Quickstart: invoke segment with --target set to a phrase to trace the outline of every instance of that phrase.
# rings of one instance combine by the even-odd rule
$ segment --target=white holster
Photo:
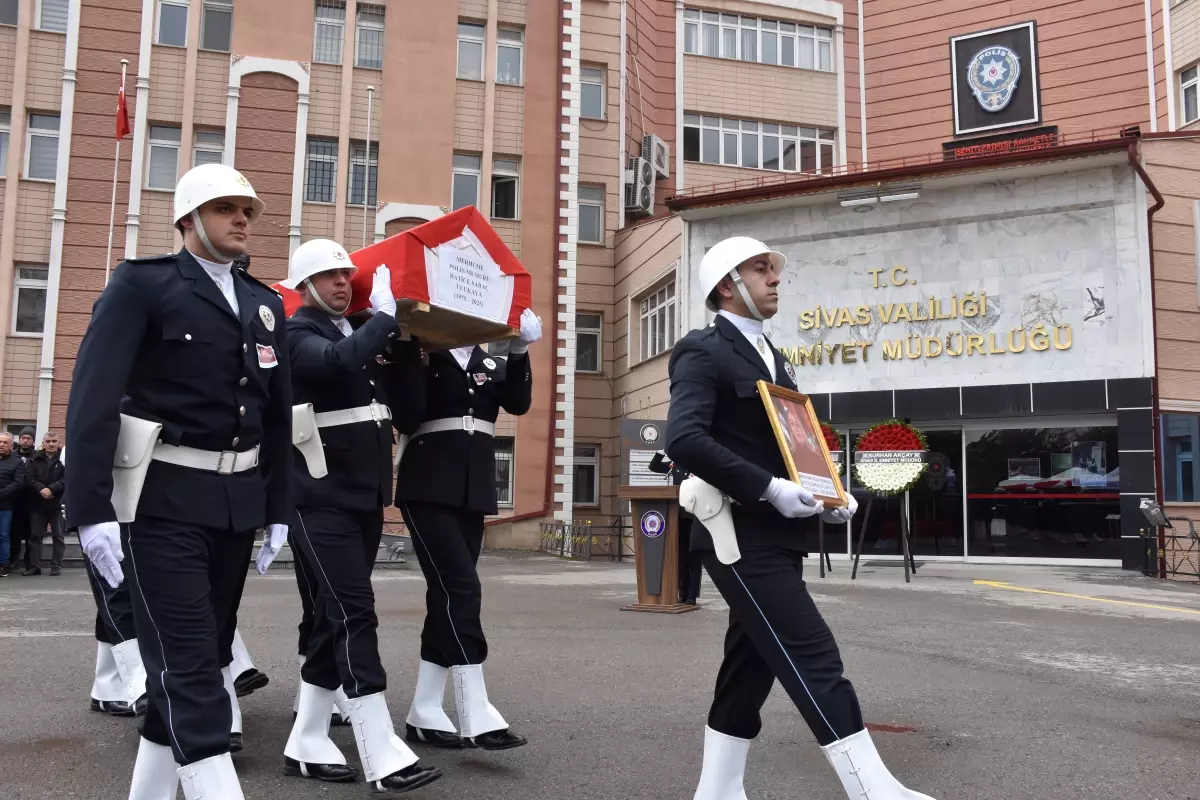
[[[694,516],[708,531],[712,539],[716,556],[721,563],[728,565],[736,563],[741,557],[733,522],[730,501],[717,489],[693,474],[680,484],[679,503],[683,509]]]
[[[134,521],[148,468],[152,459],[152,454],[162,428],[161,424],[121,414],[119,435],[113,461],[113,479],[112,506],[119,523],[130,523]]]
[[[299,450],[305,461],[310,475],[316,479],[324,478],[328,473],[324,450],[316,420],[316,416],[312,403],[292,406],[293,445]]]

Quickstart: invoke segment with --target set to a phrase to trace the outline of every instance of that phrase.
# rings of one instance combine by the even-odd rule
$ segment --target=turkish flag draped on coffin
[[[382,264],[390,267],[393,292],[399,308],[412,307],[409,329],[428,344],[453,347],[511,338],[519,332],[521,313],[531,305],[532,278],[482,215],[472,205],[351,253],[351,260],[359,268],[352,280],[353,297],[346,315],[367,309],[375,269]],[[290,316],[300,306],[300,294],[277,283],[273,287],[283,296],[286,313]]]

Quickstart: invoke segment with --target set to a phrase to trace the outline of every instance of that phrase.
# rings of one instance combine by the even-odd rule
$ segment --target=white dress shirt
[[[219,263],[206,260],[192,253],[192,255],[218,287],[229,303],[235,315],[241,314],[232,276],[232,263]]]
[[[344,336],[349,337],[353,332],[352,326],[344,316],[340,317],[330,317],[336,327],[342,332]]]
[[[776,366],[773,352],[763,333],[763,322],[760,320],[742,317],[723,309],[717,313],[731,322],[745,337],[759,354],[768,370],[773,383],[776,381]]]
[[[463,370],[466,370],[474,350],[474,346],[466,346],[468,347],[453,348],[450,352]]]

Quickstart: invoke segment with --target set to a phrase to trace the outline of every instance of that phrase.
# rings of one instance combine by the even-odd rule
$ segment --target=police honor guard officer
[[[294,462],[297,503],[291,525],[292,541],[299,546],[317,590],[295,722],[285,748],[285,773],[335,782],[355,781],[356,773],[327,734],[338,688],[342,687],[365,777],[375,791],[406,792],[439,779],[441,770],[418,763],[418,757],[395,734],[385,698],[386,676],[379,654],[371,573],[383,530],[383,509],[390,499],[392,484],[393,407],[416,429],[420,407],[406,413],[404,377],[419,378],[420,354],[417,343],[400,341],[389,269],[377,267],[370,297],[371,319],[354,331],[344,314],[351,300],[350,279],[356,270],[344,248],[331,240],[312,240],[300,246],[291,259],[288,285],[302,294],[303,304],[288,322],[293,389],[296,405]]]
[[[421,641],[421,658],[414,698],[407,717],[407,739],[453,749],[471,744],[492,751],[524,746],[526,739],[513,731],[489,700],[481,667],[489,651],[480,620],[482,591],[476,567],[483,539],[485,515],[496,513],[494,431],[500,409],[519,416],[530,408],[532,385],[528,346],[541,337],[541,320],[528,308],[522,313],[520,338],[512,343],[508,359],[492,356],[479,346],[430,353],[424,373],[427,386],[424,420],[404,450],[399,465],[396,496],[427,583],[426,614]],[[447,676],[451,677],[458,717],[457,729],[442,708]]]
[[[193,168],[177,182],[173,217],[185,244],[178,254],[122,263],[97,301],[78,354],[69,404],[67,428],[74,475],[66,490],[69,523],[78,528],[83,550],[111,587],[128,576],[137,632],[148,676],[149,702],[130,793],[131,800],[174,798],[177,778],[187,798],[243,798],[230,754],[231,709],[223,686],[220,645],[231,632],[257,529],[268,527],[268,542],[284,537],[290,508],[291,394],[282,303],[277,294],[231,263],[245,252],[249,226],[265,209],[248,181],[233,168],[213,164]]]
[[[794,370],[763,335],[763,321],[777,313],[777,287],[787,258],[751,238],[735,237],[716,244],[704,255],[699,276],[709,309],[719,313],[713,325],[690,333],[676,344],[670,362],[671,399],[666,446],[667,454],[693,475],[681,485],[680,502],[701,523],[692,527],[693,546],[705,551],[703,563],[731,610],[723,657],[705,735],[703,767],[695,800],[745,800],[743,780],[749,744],[761,728],[760,710],[778,678],[818,740],[850,798],[878,800],[931,800],[902,786],[885,767],[864,725],[854,688],[845,677],[837,645],[800,576],[806,519],[823,513],[827,523],[847,523],[857,507],[852,497],[848,508],[828,511],[797,483],[791,482],[755,385],[761,379],[795,390]]]

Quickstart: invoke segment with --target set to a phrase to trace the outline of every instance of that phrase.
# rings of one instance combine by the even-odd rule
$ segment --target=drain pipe
[[[1161,437],[1158,433],[1161,424],[1159,370],[1159,344],[1157,332],[1157,313],[1154,259],[1154,215],[1165,206],[1165,199],[1145,170],[1142,162],[1137,139],[1128,145],[1128,161],[1155,202],[1147,211],[1147,237],[1150,275],[1151,317],[1154,354],[1154,382],[1152,396],[1153,451],[1155,466],[1155,500],[1161,506],[1164,500],[1162,482],[1159,478],[1159,467],[1162,463],[1162,450]],[[1158,577],[1165,577],[1166,570],[1165,555],[1165,534],[1160,527],[1158,537]]]

